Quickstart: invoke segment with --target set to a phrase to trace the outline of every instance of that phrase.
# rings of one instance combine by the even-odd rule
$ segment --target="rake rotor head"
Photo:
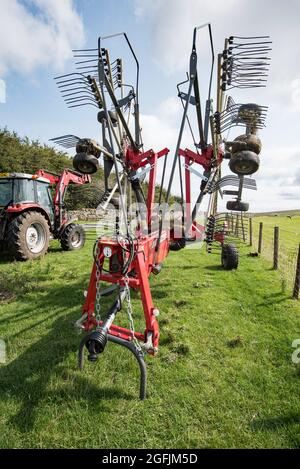
[[[221,81],[220,86],[223,91],[234,88],[250,88],[265,87],[267,81],[270,62],[269,52],[272,50],[270,46],[272,42],[268,40],[270,36],[245,37],[231,36],[225,41],[226,47],[222,54],[222,64]]]
[[[56,82],[63,99],[67,105],[68,108],[81,107],[79,106],[91,105],[102,110],[103,105],[103,101],[99,92],[96,80],[91,74],[84,75],[83,73],[77,73],[76,72],[53,78]]]
[[[254,134],[257,130],[265,127],[265,121],[268,107],[252,103],[240,104],[235,103],[233,99],[229,96],[226,108],[223,112],[214,112],[213,119],[214,130],[218,135],[234,127],[239,126],[246,127],[248,133]]]

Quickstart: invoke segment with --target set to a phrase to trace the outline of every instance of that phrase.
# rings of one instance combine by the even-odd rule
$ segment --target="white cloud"
[[[290,208],[299,208],[300,203],[297,199],[298,192],[296,188],[289,190],[289,186],[295,186],[295,175],[299,175],[300,159],[299,134],[297,114],[300,110],[300,51],[298,45],[298,20],[300,12],[300,4],[298,0],[290,0],[288,9],[281,0],[267,0],[263,3],[259,0],[230,0],[226,2],[222,0],[155,0],[151,2],[147,0],[135,0],[135,14],[138,22],[145,22],[150,27],[153,44],[151,50],[155,61],[167,75],[173,74],[183,79],[182,73],[188,69],[189,56],[191,51],[192,34],[194,26],[211,21],[216,54],[222,50],[224,39],[232,34],[243,36],[260,35],[270,35],[273,42],[273,48],[269,81],[266,89],[242,90],[233,89],[229,94],[238,102],[256,102],[263,105],[268,105],[267,128],[260,133],[263,143],[260,170],[254,175],[258,183],[258,191],[245,191],[245,200],[250,200],[250,210],[272,210]],[[174,108],[172,122],[164,118],[161,111],[152,116],[145,116],[144,128],[150,145],[154,140],[158,147],[165,146],[164,142],[168,140],[168,146],[174,150],[178,134],[182,110]],[[209,68],[209,43],[204,33],[198,37],[198,54],[200,89],[203,99]],[[187,137],[187,147],[193,149],[192,139]],[[223,165],[223,175],[228,172],[226,161]],[[173,116],[177,112],[179,121]],[[178,188],[177,180],[173,188]],[[195,183],[196,190],[199,184]],[[222,201],[221,206],[226,206]]]
[[[300,196],[298,185],[300,154],[300,146],[287,143],[284,147],[279,145],[264,145],[260,156],[261,164],[259,171],[252,176],[257,180],[258,191],[244,190],[243,199],[250,202],[250,211],[261,211],[293,209],[299,208]],[[141,123],[143,130],[143,138],[146,150],[152,147],[156,152],[165,147],[170,149],[168,172],[170,170],[174,155],[182,113],[182,109],[179,98],[169,97],[161,103],[156,115],[141,115]],[[192,174],[192,189],[193,201],[199,195],[200,178]],[[187,128],[185,130],[181,147],[194,149]],[[179,177],[177,168],[174,180],[172,192],[179,195],[180,191]],[[225,209],[226,202],[231,199],[227,196],[223,200],[219,199],[219,210]],[[226,160],[222,166],[222,175],[231,174]],[[162,171],[162,161],[158,168],[158,182]],[[201,167],[195,168],[202,172]]]
[[[60,69],[65,61],[72,56],[72,47],[77,47],[82,45],[84,41],[84,29],[82,21],[75,9],[72,0],[29,0],[24,4],[17,0],[1,0],[0,31],[0,74],[3,75],[12,70],[23,73],[29,73],[35,68],[41,65],[50,65],[56,69]]]
[[[294,79],[291,83],[291,88],[292,92],[291,96],[292,102],[296,109],[299,110],[300,110],[300,79],[298,78],[296,79]]]
[[[204,1],[198,0],[156,0],[152,1],[146,0],[135,0],[135,15],[140,22],[144,19],[152,22],[152,30],[153,50],[154,58],[166,73],[173,73],[177,71],[184,71],[188,63],[188,53],[190,52],[193,28],[197,26],[221,17],[224,24],[234,20],[235,16],[241,2],[241,0],[228,0],[225,2],[222,0]],[[203,34],[199,33],[200,41],[205,41],[204,55],[209,54],[209,42],[205,39]],[[214,30],[215,36],[219,37],[218,30]]]
[[[143,140],[146,148],[152,148],[156,151],[166,147],[173,149],[176,144],[176,141],[178,137],[178,129],[182,112],[182,110],[179,99],[175,97],[170,97],[161,102],[156,115],[142,114],[140,118],[142,130]]]

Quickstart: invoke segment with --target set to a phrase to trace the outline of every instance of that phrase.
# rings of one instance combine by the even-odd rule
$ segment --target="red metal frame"
[[[97,241],[97,259],[94,260],[87,293],[82,312],[85,318],[82,324],[84,330],[89,331],[99,325],[95,316],[96,286],[96,272],[97,264],[100,271],[100,280],[121,286],[127,285],[140,291],[146,327],[144,332],[134,332],[135,339],[146,343],[150,334],[152,339],[152,346],[147,352],[153,354],[157,351],[159,340],[159,329],[156,317],[157,311],[153,303],[149,282],[149,277],[153,270],[154,266],[161,263],[169,252],[170,230],[162,232],[161,240],[158,251],[156,251],[158,232],[153,233],[149,230],[150,234],[146,235],[137,234],[137,238],[134,242],[135,256],[129,267],[126,277],[119,272],[113,272],[112,260],[116,256],[121,266],[129,257],[127,245],[125,251],[116,239],[102,238]],[[144,153],[136,151],[129,147],[125,150],[125,161],[128,168],[132,170],[137,170],[147,165],[151,165],[148,188],[147,201],[147,222],[150,229],[155,191],[155,186],[157,171],[157,163],[159,158],[167,155],[169,151],[167,147],[156,154],[152,149]],[[213,150],[212,146],[208,146],[207,150],[199,154],[188,149],[179,151],[179,155],[185,158],[185,164],[189,165],[194,162],[209,170],[212,166]],[[109,329],[109,334],[130,342],[134,338],[131,330],[112,324]],[[187,205],[190,209],[191,195],[191,188],[190,173],[186,168],[185,173],[185,193]],[[191,231],[195,236],[198,234],[203,235],[204,227],[194,222]],[[108,268],[103,269],[105,261],[104,250],[108,246],[111,250],[111,255],[108,261]],[[216,165],[220,164],[223,158],[221,149],[218,154]]]
[[[167,156],[169,152],[168,148],[163,149],[157,153],[156,153],[151,149],[144,153],[136,151],[129,147],[125,151],[125,161],[127,166],[132,170],[136,170],[141,168],[149,164],[151,167],[149,175],[148,191],[147,198],[147,223],[150,232],[152,216],[152,211],[154,200],[157,169],[157,163],[159,158]]]
[[[101,271],[100,280],[122,286],[127,282],[129,287],[140,290],[146,327],[144,332],[135,332],[134,335],[139,341],[146,342],[151,334],[152,345],[148,350],[148,354],[153,354],[158,350],[159,336],[159,329],[156,314],[157,310],[153,303],[149,281],[149,277],[153,270],[154,266],[161,263],[167,255],[169,250],[169,232],[165,231],[162,234],[161,240],[158,251],[155,250],[157,244],[158,232],[149,233],[151,234],[145,235],[137,234],[137,238],[134,242],[134,246],[135,256],[129,267],[126,278],[119,272],[114,272],[111,265],[113,256],[117,256],[121,266],[124,261],[123,257],[125,252],[125,262],[129,255],[115,239],[106,238],[102,238],[97,241],[98,245],[98,258],[94,260],[88,288],[88,290],[82,313],[86,318],[83,323],[83,327],[87,332],[98,326],[94,311],[95,310],[96,288],[96,261]],[[132,170],[136,170],[149,164],[151,167],[149,174],[149,179],[147,199],[147,218],[148,226],[150,229],[152,214],[152,209],[154,201],[158,159],[169,154],[167,147],[156,154],[152,149],[144,153],[135,151],[128,147],[125,153],[125,161],[128,168]],[[112,335],[121,338],[127,341],[132,341],[133,338],[132,333],[129,329],[112,324],[108,332]],[[104,247],[110,247],[112,253],[109,262],[108,273],[102,270],[105,259],[103,251]]]
[[[96,291],[96,261],[101,271],[100,280],[103,281],[124,286],[127,280],[129,287],[140,290],[146,326],[144,333],[139,332],[135,332],[135,337],[141,341],[146,342],[149,335],[151,333],[153,347],[149,351],[150,354],[154,354],[158,347],[159,339],[159,329],[149,283],[149,277],[156,263],[161,263],[168,253],[169,249],[169,239],[166,233],[163,234],[158,253],[154,251],[158,234],[154,233],[138,239],[134,243],[134,247],[136,255],[129,268],[128,275],[126,278],[120,273],[112,273],[112,268],[111,264],[113,256],[117,256],[121,263],[123,259],[123,249],[116,240],[101,238],[98,242],[98,258],[94,261],[87,294],[82,313],[88,315],[83,326],[86,332],[97,326],[97,322],[94,311],[95,307]],[[109,334],[130,341],[133,339],[131,330],[113,324],[109,330]],[[112,254],[109,260],[109,270],[111,273],[102,271],[105,259],[103,251],[105,247],[110,247]]]
[[[212,167],[212,160],[214,155],[213,146],[209,144],[201,153],[197,153],[189,149],[179,149],[179,156],[184,157],[185,167],[185,191],[186,213],[186,220],[187,226],[191,226],[190,233],[187,234],[192,238],[202,237],[205,229],[204,226],[199,225],[196,221],[191,222],[191,177],[190,172],[187,168],[194,163],[201,165],[205,170],[210,170]],[[219,148],[216,161],[214,166],[219,166],[223,160],[223,151]],[[215,241],[225,242],[219,236]]]

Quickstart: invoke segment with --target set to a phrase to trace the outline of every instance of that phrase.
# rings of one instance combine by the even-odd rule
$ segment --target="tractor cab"
[[[41,206],[46,211],[51,223],[54,221],[54,209],[50,189],[50,183],[48,179],[41,177],[34,176],[24,173],[2,173],[0,176],[0,209],[6,209],[9,211],[17,209],[26,209],[28,206],[37,205]]]

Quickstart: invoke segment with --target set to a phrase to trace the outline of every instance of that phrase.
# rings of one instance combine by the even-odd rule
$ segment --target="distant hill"
[[[271,216],[300,216],[300,209],[298,210],[286,210],[278,211],[262,212],[252,213],[251,215],[252,217]]]

